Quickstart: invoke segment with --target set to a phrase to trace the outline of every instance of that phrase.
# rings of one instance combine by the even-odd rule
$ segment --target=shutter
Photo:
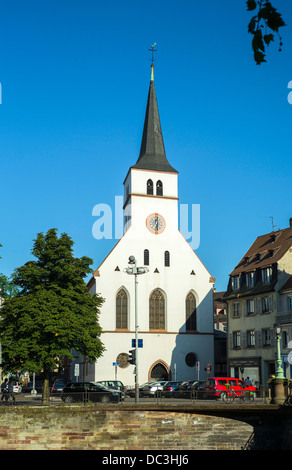
[[[270,331],[271,342],[271,346],[274,347],[276,346],[276,336],[274,328],[271,328]]]
[[[247,302],[245,299],[243,302],[243,310],[244,316],[247,316]]]
[[[256,301],[256,313],[261,314],[262,312],[262,300],[261,298],[257,298]]]
[[[255,347],[260,348],[262,347],[262,331],[260,330],[255,330]]]
[[[230,350],[234,349],[233,340],[233,333],[230,333],[229,336],[229,348]]]
[[[247,346],[247,332],[245,331],[241,331],[241,348],[246,348]]]
[[[274,309],[273,301],[273,297],[271,296],[269,296],[269,312],[272,312]]]

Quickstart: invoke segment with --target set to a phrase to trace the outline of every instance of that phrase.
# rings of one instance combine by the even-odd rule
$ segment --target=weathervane
[[[151,51],[152,55],[151,60],[151,80],[154,80],[154,52],[157,52],[157,49],[154,49],[157,43],[155,43],[150,45],[151,47],[152,48],[147,50]]]

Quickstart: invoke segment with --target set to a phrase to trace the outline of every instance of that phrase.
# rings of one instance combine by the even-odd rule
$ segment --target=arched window
[[[144,264],[145,266],[149,266],[149,251],[150,250],[146,249],[144,251]]]
[[[153,195],[153,182],[150,178],[147,182],[147,194],[152,195]]]
[[[165,298],[163,293],[160,289],[156,289],[151,293],[149,300],[149,330],[165,330]]]
[[[156,195],[161,196],[163,195],[163,186],[161,181],[159,179],[156,184]]]
[[[126,292],[122,287],[118,292],[116,296],[116,329],[128,329],[128,297]]]
[[[186,331],[195,330],[196,330],[197,327],[196,322],[196,300],[194,294],[191,292],[187,295],[186,300]]]
[[[169,251],[165,251],[164,254],[164,263],[165,267],[169,267],[170,265],[170,255]]]

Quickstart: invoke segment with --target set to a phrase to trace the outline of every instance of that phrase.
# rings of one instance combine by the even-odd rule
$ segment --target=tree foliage
[[[279,51],[281,51],[283,43],[278,29],[286,25],[285,24],[280,13],[272,5],[270,1],[264,0],[247,0],[246,3],[248,11],[253,11],[257,13],[251,18],[248,27],[248,32],[253,35],[252,43],[252,47],[254,54],[254,59],[257,65],[259,65],[263,62],[266,62],[266,48],[274,39],[275,35],[278,35],[279,45]]]
[[[3,369],[10,372],[29,370],[31,372],[43,371],[47,385],[44,386],[43,401],[47,399],[48,379],[51,370],[58,367],[63,356],[72,358],[71,350],[75,350],[88,358],[89,362],[93,362],[102,355],[104,348],[100,340],[101,329],[98,323],[98,313],[103,300],[100,296],[89,294],[85,280],[86,276],[91,272],[90,266],[93,262],[89,257],[74,258],[73,253],[73,241],[65,232],[58,238],[56,229],[51,229],[46,234],[38,233],[31,253],[36,257],[36,261],[30,261],[15,270],[12,280],[19,289],[18,294],[5,300],[1,313],[0,333],[3,355]]]

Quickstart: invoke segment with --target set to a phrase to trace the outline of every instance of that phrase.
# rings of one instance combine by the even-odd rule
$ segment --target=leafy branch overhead
[[[263,62],[266,62],[265,58],[266,54],[266,48],[274,39],[275,35],[278,35],[279,45],[279,51],[282,51],[282,39],[279,33],[279,28],[287,25],[284,22],[281,15],[272,5],[270,1],[264,0],[247,0],[246,4],[248,11],[256,11],[256,14],[251,19],[248,26],[248,32],[253,35],[252,46],[254,54],[254,58],[257,65],[259,65]]]

